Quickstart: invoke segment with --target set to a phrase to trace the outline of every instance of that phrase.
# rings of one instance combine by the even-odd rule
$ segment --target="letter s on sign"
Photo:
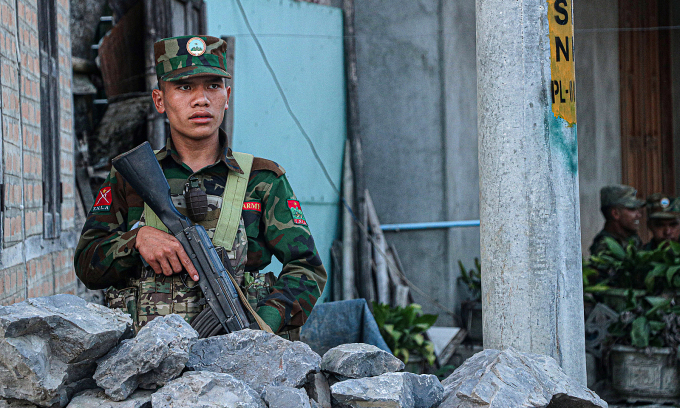
[[[567,10],[563,7],[567,7],[567,1],[565,0],[556,0],[554,4],[554,7],[557,13],[561,14],[564,16],[561,18],[556,15],[555,20],[558,24],[562,25],[566,25],[568,22],[568,14]]]

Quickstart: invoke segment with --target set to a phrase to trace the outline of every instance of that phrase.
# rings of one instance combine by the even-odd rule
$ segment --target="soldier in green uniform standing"
[[[642,217],[641,208],[646,202],[637,198],[637,190],[631,186],[623,185],[610,185],[602,188],[600,192],[601,210],[605,218],[605,224],[603,230],[598,233],[589,249],[591,255],[598,255],[606,249],[608,249],[604,237],[610,237],[616,240],[624,247],[630,242],[638,248],[642,247],[642,241],[638,235],[640,218]]]
[[[647,202],[646,206],[647,214],[647,223],[649,230],[652,234],[652,238],[648,243],[643,246],[643,250],[651,250],[655,249],[665,241],[672,240],[677,242],[680,235],[680,225],[678,207],[680,203],[679,199],[672,200],[667,196],[661,193],[656,193],[647,197]]]
[[[256,312],[275,332],[289,338],[295,338],[325,286],[326,274],[303,213],[282,167],[271,161],[232,151],[226,145],[226,134],[219,128],[228,105],[231,89],[225,85],[224,78],[231,78],[226,69],[226,43],[218,38],[206,36],[184,36],[160,40],[154,47],[159,89],[153,90],[152,99],[158,112],[166,114],[170,125],[170,134],[165,147],[155,154],[170,185],[173,202],[179,211],[205,227],[224,263],[231,263],[236,280]],[[175,313],[181,315],[189,322],[205,308],[197,273],[181,245],[165,228],[126,181],[113,168],[100,190],[88,215],[74,257],[75,271],[89,289],[107,289],[107,301],[111,307],[120,307],[132,315],[137,329],[155,317]],[[279,276],[261,273],[274,255],[284,266]]]

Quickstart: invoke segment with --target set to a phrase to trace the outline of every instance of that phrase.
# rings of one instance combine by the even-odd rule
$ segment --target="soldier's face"
[[[652,234],[653,238],[656,242],[661,242],[667,240],[672,240],[677,241],[680,236],[680,222],[676,219],[650,219],[649,222],[649,228]]]
[[[642,213],[640,208],[634,209],[627,208],[623,207],[617,207],[612,210],[612,215],[614,219],[618,222],[623,229],[631,233],[637,233],[639,229],[639,225]]]
[[[164,82],[161,90],[154,90],[152,94],[155,106],[158,112],[167,114],[173,138],[182,137],[197,140],[213,137],[217,137],[219,127],[222,122],[224,113],[227,108],[231,89],[225,85],[224,80],[217,76],[198,76],[179,81]]]

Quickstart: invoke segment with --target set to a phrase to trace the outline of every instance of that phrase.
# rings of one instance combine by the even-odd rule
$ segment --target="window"
[[[56,238],[60,236],[61,224],[60,146],[59,95],[59,79],[56,10],[55,0],[45,0],[38,9],[39,17],[40,73],[40,88],[41,130],[43,189],[43,224],[44,238]]]

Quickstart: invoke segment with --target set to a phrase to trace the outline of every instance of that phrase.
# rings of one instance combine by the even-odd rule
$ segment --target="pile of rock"
[[[470,408],[475,407],[607,407],[605,403],[584,387],[571,382],[551,358],[508,351],[488,350],[473,357],[441,384],[434,375],[419,375],[402,372],[404,364],[389,353],[367,344],[344,344],[331,349],[321,357],[302,342],[292,342],[262,331],[247,330],[200,340],[195,330],[177,315],[156,318],[132,337],[132,321],[123,313],[89,303],[71,295],[58,295],[52,297],[33,299],[0,309],[0,408],[66,407],[71,408],[181,408],[202,407],[282,408],[381,407],[407,408],[452,407]]]

